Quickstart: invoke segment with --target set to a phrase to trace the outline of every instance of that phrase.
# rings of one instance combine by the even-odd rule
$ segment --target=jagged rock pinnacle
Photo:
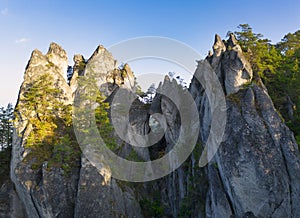
[[[81,62],[84,62],[85,60],[83,56],[84,55],[79,54],[75,54],[73,58],[74,63],[77,64]]]
[[[221,38],[217,33],[215,36],[215,41],[213,47],[214,54],[217,56],[220,56],[222,52],[226,51],[226,47]]]
[[[170,77],[167,75],[165,75],[164,80],[165,81],[170,81]]]
[[[36,49],[32,52],[30,59],[26,67],[26,70],[24,76],[24,81],[20,90],[21,94],[24,90],[22,89],[28,89],[27,84],[29,84],[36,78],[44,74],[50,74],[54,80],[56,85],[60,88],[64,89],[66,94],[65,99],[67,99],[66,102],[70,102],[71,98],[69,90],[69,86],[67,85],[66,78],[66,74],[68,65],[68,61],[66,51],[62,47],[55,43],[51,43],[48,51],[46,55],[45,55],[40,51]]]
[[[41,51],[40,51],[36,49],[31,53],[31,56],[28,63],[26,67],[26,69],[28,69],[30,65],[35,65],[40,63],[44,58],[44,57]]]
[[[221,39],[219,35],[215,34],[215,41],[213,47],[214,52],[212,56],[211,52],[207,57],[207,59],[210,63],[213,69],[218,76],[219,79],[223,85],[225,93],[228,95],[237,92],[245,83],[251,82],[253,75],[252,69],[250,63],[246,59],[243,54],[242,50],[237,40],[234,35],[235,34],[230,34],[229,39],[225,42]]]
[[[95,57],[104,52],[108,52],[107,51],[104,47],[103,45],[98,45],[100,46],[97,46],[96,50],[94,52],[90,58],[89,58],[88,62],[91,62],[89,61],[95,58]]]
[[[47,54],[53,54],[60,55],[62,57],[67,57],[67,53],[66,52],[61,46],[54,42],[51,42],[48,50]]]
[[[52,63],[59,68],[62,73],[62,76],[65,77],[65,73],[67,70],[68,63],[68,59],[66,51],[59,45],[53,42],[52,42],[49,47],[49,49],[46,55],[46,58],[47,56],[49,62]]]
[[[72,93],[76,93],[75,92],[77,88],[78,76],[83,76],[86,64],[85,60],[83,56],[79,54],[75,54],[73,58],[74,64],[73,68],[73,72],[72,77],[70,81],[70,86],[72,90]]]
[[[238,45],[238,42],[234,34],[232,32],[229,37],[228,42],[229,46],[235,47],[234,46]]]

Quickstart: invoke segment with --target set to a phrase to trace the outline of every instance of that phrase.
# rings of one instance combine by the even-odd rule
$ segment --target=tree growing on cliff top
[[[252,28],[247,24],[240,24],[238,27],[239,30],[234,32],[239,43],[246,57],[250,62],[253,68],[254,73],[256,73],[261,76],[276,107],[280,112],[288,125],[294,132],[299,144],[300,142],[300,65],[299,67],[300,59],[300,29],[294,33],[289,33],[283,37],[283,39],[278,44],[272,45],[268,39],[264,39],[262,34],[253,32]]]
[[[63,98],[63,90],[62,90],[54,84],[54,80],[52,76],[46,73],[39,76],[31,81],[31,83],[26,85],[24,93],[19,100],[19,105],[16,109],[16,123],[20,120],[27,120],[27,125],[32,129],[28,137],[25,146],[32,152],[25,158],[28,160],[35,160],[32,166],[33,169],[37,169],[41,166],[43,162],[48,161],[49,165],[61,167],[67,172],[73,166],[77,163],[80,156],[79,153],[79,148],[73,131],[72,130],[72,119],[71,106],[64,103]]]

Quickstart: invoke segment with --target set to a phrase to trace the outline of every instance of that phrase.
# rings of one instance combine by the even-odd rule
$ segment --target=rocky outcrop
[[[34,127],[29,120],[34,117],[38,116],[34,108],[30,108],[23,98],[32,86],[34,81],[37,82],[38,78],[46,74],[51,75],[52,83],[52,88],[63,91],[54,97],[64,105],[73,104],[74,93],[78,86],[77,77],[93,73],[101,90],[107,96],[111,95],[119,86],[132,89],[134,86],[134,77],[128,65],[120,69],[116,68],[116,62],[108,51],[100,45],[90,59],[86,62],[82,55],[74,55],[74,61],[73,74],[69,87],[64,76],[67,70],[68,64],[66,53],[58,44],[51,43],[48,53],[44,55],[38,50],[33,51],[24,75],[24,81],[21,86],[16,109],[17,114],[16,127],[13,140],[13,146],[11,168],[11,178],[13,182],[21,201],[25,207],[26,215],[30,217],[94,217],[99,216],[103,217],[118,216],[141,217],[141,210],[137,200],[133,197],[133,192],[128,186],[120,187],[115,180],[107,176],[104,182],[100,173],[83,156],[79,167],[76,163],[69,171],[61,167],[51,160],[51,164],[45,159],[41,165],[33,167],[38,157],[29,156],[32,152],[31,147],[26,147],[27,139]]]
[[[213,48],[214,53],[207,57],[212,67],[218,76],[220,80],[224,82],[224,90],[227,95],[238,92],[237,91],[244,85],[252,81],[253,74],[252,69],[250,63],[246,59],[243,54],[241,48],[238,44],[233,34],[230,34],[230,37],[228,41],[224,42],[221,40],[220,36],[216,35],[215,38],[215,42]]]
[[[102,46],[98,46],[93,54],[87,62],[84,74],[85,75],[93,74],[97,82],[97,86],[100,87],[100,91],[107,97],[111,95],[116,88],[121,86],[128,89],[133,90],[135,85],[134,81],[134,77],[130,68],[128,64],[125,64],[122,68],[118,68],[117,61],[113,58],[112,54],[108,51]]]
[[[259,78],[252,81],[252,70],[249,64],[245,59],[235,37],[231,34],[228,41],[221,41],[217,35],[214,47],[214,54],[207,58],[212,68],[218,76],[226,94],[227,114],[227,122],[224,136],[217,153],[208,167],[208,177],[209,187],[206,208],[206,217],[242,217],[250,214],[257,217],[299,217],[299,208],[295,205],[300,203],[299,190],[300,179],[299,175],[300,167],[298,146],[291,131],[285,125],[275,109],[266,89]],[[191,92],[199,106],[201,125],[200,135],[205,144],[209,133],[211,122],[210,107],[204,90],[199,82],[194,78],[190,87]],[[200,65],[197,69],[205,69]],[[196,69],[196,74],[202,72]]]
[[[300,167],[298,147],[292,133],[286,126],[275,109],[265,87],[259,78],[253,78],[253,73],[250,65],[233,35],[226,41],[216,35],[212,53],[204,60],[198,62],[197,70],[188,90],[166,77],[159,87],[158,93],[168,87],[172,90],[172,95],[179,96],[181,92],[192,96],[199,114],[192,117],[192,121],[200,120],[199,135],[195,149],[187,160],[176,170],[163,178],[142,184],[119,181],[111,177],[110,168],[103,163],[100,169],[93,166],[83,154],[78,164],[74,166],[67,172],[61,167],[45,161],[36,169],[31,168],[36,159],[26,159],[31,152],[25,145],[28,136],[33,128],[27,120],[35,115],[34,110],[27,108],[22,99],[34,79],[44,73],[52,74],[54,87],[62,89],[63,93],[57,98],[65,105],[72,103],[78,87],[78,76],[94,76],[98,86],[111,105],[119,90],[126,89],[135,92],[135,78],[128,64],[119,68],[111,53],[100,45],[87,61],[80,54],[74,57],[73,75],[68,86],[64,77],[67,67],[67,57],[65,51],[56,44],[52,43],[46,56],[35,49],[25,70],[24,81],[20,89],[17,111],[19,115],[14,136],[11,167],[11,177],[17,193],[14,198],[16,203],[19,196],[28,217],[237,217],[300,217],[300,211],[297,207],[300,203]],[[133,147],[116,136],[118,146],[117,154],[124,158],[134,151],[138,158],[147,161],[157,159],[171,151],[180,136],[182,123],[180,109],[191,106],[175,100],[176,104],[170,98],[157,93],[151,105],[145,105],[136,99],[129,110],[129,122],[135,132],[141,135],[147,135],[151,130],[156,131],[162,126],[167,129],[162,139],[149,148]],[[213,115],[210,101],[219,102],[204,87],[198,80],[205,73],[216,73],[226,100],[226,128],[218,151],[206,167],[200,169],[198,162],[209,137]],[[176,160],[169,159],[170,165],[176,164]],[[188,132],[198,136],[194,132],[196,127]],[[0,193],[8,193],[3,187]]]
[[[223,216],[234,214],[238,217],[249,211],[258,217],[299,217],[299,210],[296,204],[299,204],[300,198],[299,196],[300,166],[299,158],[297,157],[298,147],[291,132],[283,123],[278,114],[275,110],[271,100],[265,89],[255,84],[250,87],[240,91],[233,96],[229,97],[227,103],[227,124],[224,139],[215,158],[216,169],[210,167],[208,174],[212,174],[209,181],[212,186],[219,182],[216,188],[211,187],[211,211],[218,211],[219,203],[220,198],[214,198],[217,189],[222,190],[217,193],[226,197],[224,202],[232,207],[228,210],[224,211]]]
[[[205,202],[207,187],[207,180],[204,167],[201,169],[198,165],[199,152],[203,149],[200,142],[195,146],[194,150],[184,163],[175,170],[152,186],[156,187],[163,192],[161,192],[161,203],[164,209],[163,214],[169,217],[205,217]],[[158,113],[162,114],[164,116],[164,120],[160,119],[159,122],[161,126],[166,125],[166,131],[162,140],[157,145],[150,147],[150,152],[155,154],[156,159],[170,152],[176,144],[181,136],[181,131],[186,131],[185,135],[191,134],[197,136],[198,129],[196,124],[197,117],[194,117],[193,113],[187,115],[186,112],[191,111],[185,107],[192,107],[192,105],[186,103],[187,97],[184,95],[188,93],[188,90],[177,83],[175,79],[171,80],[167,75],[163,82],[159,84],[156,95],[153,100],[150,110],[151,115]],[[187,129],[183,128],[183,119],[187,119],[192,129]],[[177,156],[169,159],[170,165],[175,165],[179,159]],[[169,95],[164,93],[169,93],[171,89],[173,93]],[[170,95],[177,98],[170,99]],[[181,101],[177,101],[173,99],[181,99]]]
[[[111,177],[109,168],[108,170],[103,163],[102,169],[96,168],[91,164],[87,158],[83,154],[81,162],[78,185],[77,189],[78,191],[76,198],[75,211],[75,217],[142,217],[141,209],[132,189],[126,185],[118,184],[116,180]],[[127,64],[120,69],[116,67],[116,62],[110,52],[107,51],[103,46],[99,46],[85,64],[84,70],[78,72],[77,75],[88,76],[93,75],[101,92],[107,97],[106,101],[110,102],[110,98],[118,91],[120,87],[132,90],[134,89],[134,77],[128,65]],[[75,62],[74,69],[76,73],[79,65],[83,66],[83,59],[78,56],[74,58]],[[126,156],[131,149],[127,152],[123,150],[127,147],[124,146],[120,153]],[[120,146],[127,143],[119,141]],[[141,113],[140,117],[144,117],[144,113]]]
[[[31,118],[37,116],[36,112],[32,108],[28,108],[24,96],[32,86],[32,82],[37,80],[39,77],[47,74],[51,76],[53,88],[59,90],[63,90],[56,98],[65,105],[72,104],[72,92],[64,77],[68,65],[66,53],[58,44],[51,43],[48,53],[44,55],[38,50],[33,51],[25,71],[24,77],[24,81],[21,86],[16,108],[17,118],[15,123],[16,127],[14,134],[11,167],[11,178],[14,184],[18,194],[25,207],[26,214],[35,217],[64,217],[72,215],[74,200],[74,196],[76,192],[75,185],[78,178],[74,177],[66,178],[62,169],[56,168],[47,169],[47,162],[43,163],[39,170],[33,170],[32,165],[35,160],[33,159],[26,161],[26,157],[30,154],[31,149],[26,147],[26,140],[33,128],[32,123],[28,122]]]
[[[72,71],[73,69],[72,76],[70,82],[70,86],[72,90],[73,96],[78,86],[77,81],[78,83],[78,76],[83,76],[85,67],[86,67],[86,62],[83,56],[79,54],[75,55],[74,54],[73,62],[74,60],[74,65]]]

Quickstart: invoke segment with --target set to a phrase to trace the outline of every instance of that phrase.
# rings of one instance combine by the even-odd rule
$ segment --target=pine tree
[[[13,117],[13,108],[11,103],[9,103],[6,108],[6,109],[2,107],[0,109],[0,150],[5,149],[12,146],[12,142],[13,126],[13,121],[12,123]]]
[[[300,59],[300,29],[294,33],[289,33],[283,37],[282,41],[274,45],[270,44],[270,40],[262,38],[263,34],[257,34],[253,32],[251,27],[247,24],[242,24],[238,26],[240,31],[236,31],[235,33],[244,53],[252,65],[253,71],[261,76],[276,107],[280,112],[288,125],[293,131],[299,144],[300,144],[300,65],[299,67]]]
[[[48,161],[48,166],[62,167],[66,172],[70,172],[70,170],[78,164],[80,157],[80,150],[74,133],[72,130],[72,109],[71,105],[66,105],[63,100],[63,90],[56,86],[55,86],[53,77],[49,74],[44,74],[32,80],[30,84],[28,84],[24,93],[20,98],[16,111],[20,111],[20,113],[16,113],[16,122],[21,119],[18,114],[22,114],[22,120],[26,120],[28,125],[32,126],[32,129],[26,141],[25,147],[31,151],[26,157],[26,160],[36,160],[32,165],[32,169],[39,169],[44,161]]]
[[[5,181],[9,179],[10,163],[11,158],[12,140],[13,128],[13,124],[12,119],[13,121],[13,108],[11,103],[9,103],[6,108],[2,107],[0,109],[0,186]]]
[[[116,150],[117,146],[115,139],[113,136],[113,131],[114,129],[110,121],[109,116],[109,112],[110,106],[108,102],[105,102],[105,97],[99,90],[96,84],[96,79],[95,73],[91,70],[88,76],[79,76],[78,79],[79,89],[78,87],[77,93],[80,97],[80,102],[76,105],[75,110],[77,110],[75,117],[80,125],[85,127],[83,129],[79,128],[79,131],[84,132],[91,132],[95,130],[92,127],[92,122],[94,118],[97,126],[97,130],[107,147],[111,150]],[[93,115],[96,117],[90,117],[86,120],[86,116],[90,116]]]
[[[268,70],[270,71],[274,71],[274,65],[278,65],[280,62],[280,58],[281,58],[280,54],[275,54],[278,53],[274,46],[270,45],[270,40],[263,38],[263,35],[259,33],[254,33],[251,26],[247,24],[240,24],[237,28],[241,31],[235,31],[234,33],[246,57],[251,64],[254,72],[264,78],[264,71]]]

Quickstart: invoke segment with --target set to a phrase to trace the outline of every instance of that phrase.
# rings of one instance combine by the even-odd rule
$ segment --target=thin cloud
[[[8,8],[5,8],[1,10],[1,15],[5,16],[8,15]]]
[[[22,38],[18,39],[14,42],[17,44],[23,44],[28,42],[30,40],[27,38]]]

